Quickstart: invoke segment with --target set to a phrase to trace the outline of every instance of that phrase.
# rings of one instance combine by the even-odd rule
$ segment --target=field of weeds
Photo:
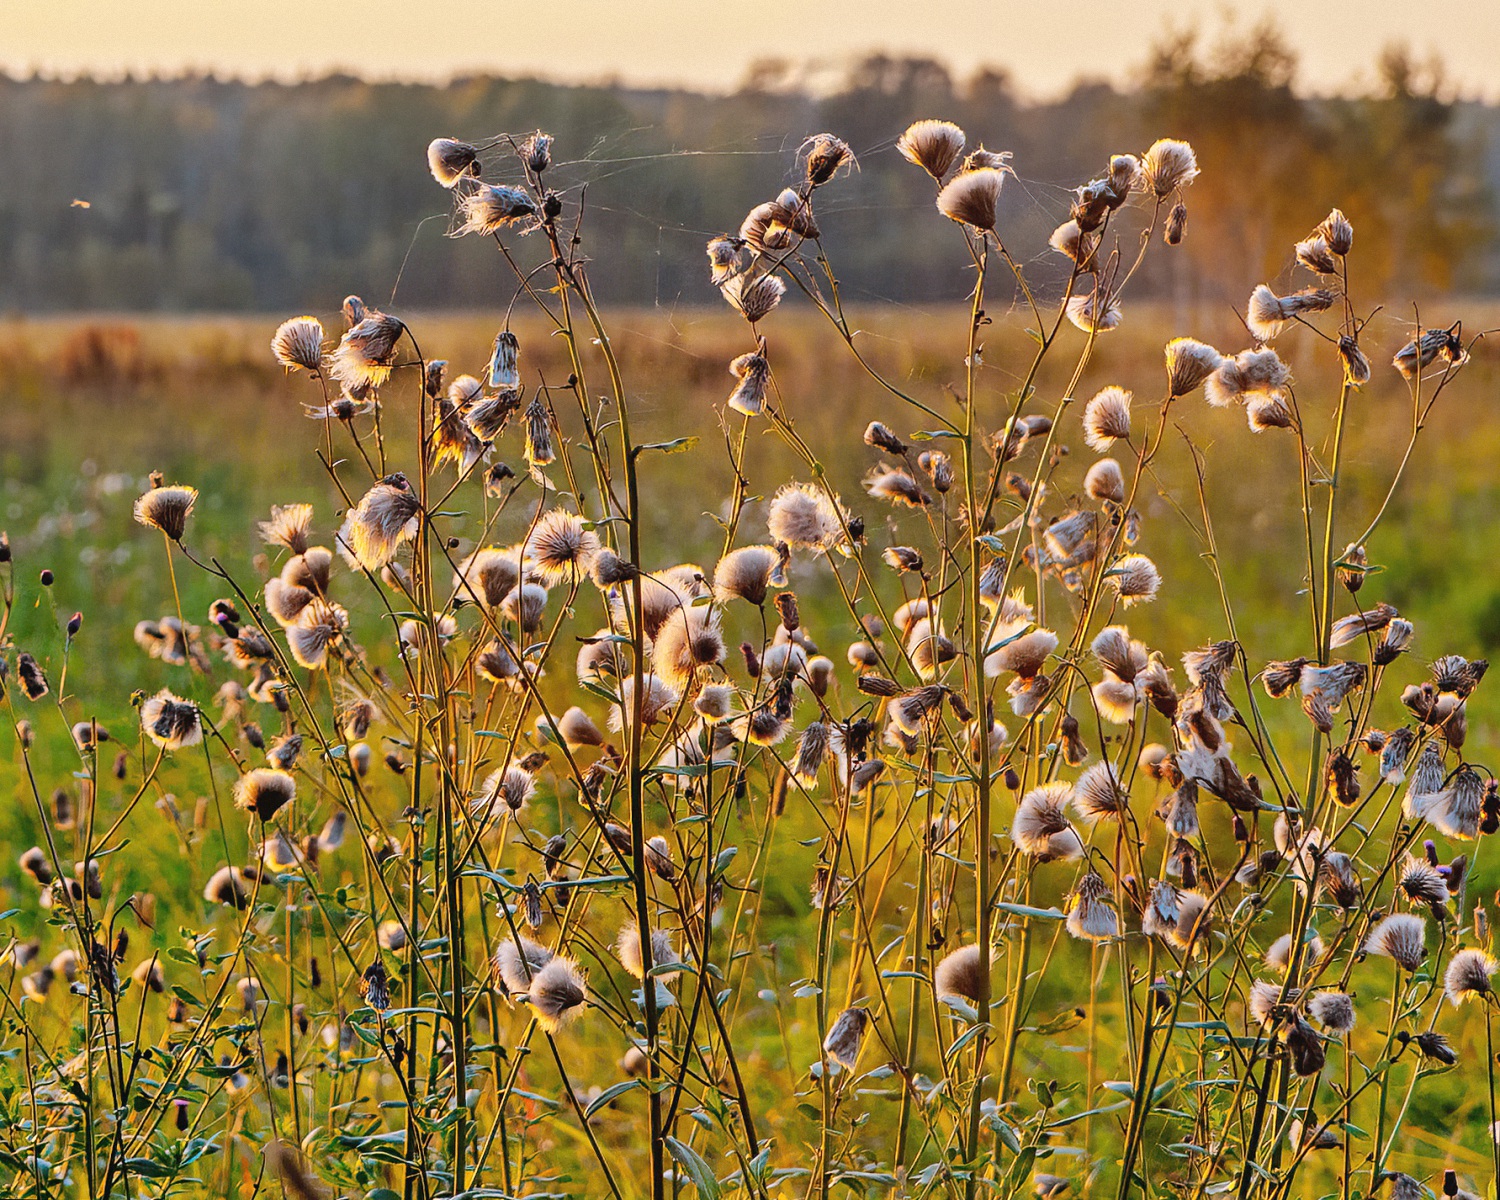
[[[1067,286],[1032,291],[1023,265],[1047,248],[1007,246],[992,217],[1004,162],[958,158],[951,126],[912,129],[901,143],[973,259],[945,309],[840,306],[836,231],[817,228],[817,199],[846,165],[836,138],[809,143],[790,188],[709,248],[724,310],[598,310],[574,197],[547,189],[547,145],[434,143],[432,173],[455,193],[455,231],[515,264],[515,295],[475,298],[474,316],[413,314],[369,296],[311,318],[19,320],[0,324],[0,527],[5,528],[0,832],[7,859],[0,1157],[24,1195],[554,1196],[1101,1195],[1261,1197],[1490,1194],[1495,1172],[1488,838],[1500,824],[1486,660],[1498,641],[1494,360],[1485,305],[1374,313],[1336,214],[1308,213],[1312,234],[1246,313],[1197,313],[1131,300],[1130,276],[1192,200],[1191,151],[1174,142],[1113,159],[1057,218]]]

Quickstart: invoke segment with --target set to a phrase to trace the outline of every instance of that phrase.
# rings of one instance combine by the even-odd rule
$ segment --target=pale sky
[[[753,4],[736,0],[313,0],[0,0],[0,68],[16,73],[178,72],[197,68],[249,78],[302,76],[340,69],[372,76],[433,80],[478,71],[566,80],[614,79],[730,91],[757,57],[776,56],[835,68],[855,55],[874,50],[929,54],[947,62],[962,76],[983,63],[1006,68],[1028,97],[1055,97],[1080,75],[1120,80],[1167,28],[1196,22],[1215,35],[1224,29],[1230,7],[1221,0],[816,0]],[[1500,100],[1500,0],[1254,0],[1235,6],[1240,29],[1271,15],[1299,54],[1299,88],[1324,93],[1371,82],[1377,52],[1392,40],[1408,40],[1418,59],[1440,54],[1461,95]]]

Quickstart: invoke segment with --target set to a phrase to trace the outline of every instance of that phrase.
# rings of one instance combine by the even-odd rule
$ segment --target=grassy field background
[[[134,623],[174,609],[160,537],[132,523],[131,504],[152,469],[201,490],[188,544],[246,579],[264,579],[254,524],[274,503],[313,502],[319,531],[332,532],[342,505],[316,456],[322,430],[300,413],[316,390],[281,375],[266,346],[279,318],[96,318],[0,322],[0,522],[14,546],[16,602],[10,635],[60,679],[66,617],[79,610],[85,619],[66,668],[67,711],[133,738],[132,690],[199,689],[185,671],[147,658],[131,640]],[[1253,435],[1240,412],[1209,410],[1200,394],[1178,402],[1152,492],[1142,491],[1142,543],[1166,580],[1159,601],[1127,614],[1133,634],[1173,653],[1227,635],[1218,592],[1193,525],[1202,523],[1185,437],[1208,453],[1207,497],[1240,632],[1253,664],[1309,650],[1295,439],[1283,430]],[[1360,599],[1386,599],[1417,624],[1417,640],[1403,679],[1442,653],[1494,658],[1500,653],[1500,374],[1495,353],[1481,345],[1477,360],[1443,398],[1423,434],[1402,487],[1368,553],[1379,567]],[[659,460],[646,479],[645,559],[654,567],[694,560],[711,570],[723,537],[711,510],[733,480],[718,412],[732,385],[726,363],[751,347],[741,322],[718,311],[621,310],[610,315],[641,441],[698,437],[691,451]],[[889,542],[883,511],[858,485],[875,456],[859,439],[866,422],[879,418],[904,435],[920,427],[859,368],[820,319],[789,303],[766,326],[786,409],[852,508],[867,517],[871,557]],[[1075,486],[1090,459],[1078,423],[1083,400],[1108,383],[1133,390],[1143,419],[1162,394],[1161,348],[1171,336],[1194,335],[1231,352],[1249,344],[1233,313],[1188,315],[1146,306],[1128,310],[1123,328],[1102,338],[1060,436],[1078,462],[1059,473],[1059,486]],[[1355,397],[1345,450],[1340,529],[1350,535],[1378,509],[1410,431],[1411,399],[1388,357],[1410,335],[1407,318],[1381,313],[1367,334],[1376,382]],[[961,384],[966,315],[959,310],[886,308],[857,313],[861,347],[876,367],[934,407],[953,404],[944,388]],[[119,896],[150,890],[160,903],[155,945],[177,945],[177,928],[213,919],[200,897],[204,868],[162,821],[138,821],[133,846],[108,881]],[[805,918],[814,851],[797,843],[821,832],[809,815],[792,808],[772,863],[750,882],[765,888],[761,939],[779,947],[782,982],[806,973]],[[41,833],[9,722],[0,731],[0,876],[12,914],[0,927],[21,941],[37,935],[36,890],[14,861]],[[1412,1118],[1410,1148],[1472,1166],[1484,1152],[1478,1096],[1437,1080]],[[750,1081],[768,1105],[801,1084],[818,1051],[807,1021],[789,1008],[780,1021],[767,1011]],[[1020,313],[993,313],[980,375],[981,409],[992,429],[1002,421],[1030,355]],[[430,355],[473,374],[484,366],[498,317],[405,314]],[[1338,393],[1330,348],[1306,334],[1278,345],[1293,366],[1310,430],[1325,430]],[[853,691],[842,653],[854,634],[819,569],[803,562],[793,572],[811,634],[840,666],[841,687]],[[42,794],[72,786],[78,761],[56,709],[21,712],[37,725]],[[745,471],[753,495],[807,475],[783,444],[752,424]],[[516,321],[525,368],[560,383],[567,375],[562,346],[532,320]],[[1037,1005],[1048,1012],[1075,1003],[1087,971],[1087,951],[1066,945]],[[1496,710],[1491,688],[1481,688],[1470,705],[1469,759],[1496,762]],[[1063,1039],[1030,1044],[1021,1066],[1041,1076],[1062,1071],[1083,1052]],[[178,563],[183,613],[200,624],[221,588]],[[1065,383],[1066,352],[1040,376],[1029,412],[1051,412]],[[1455,302],[1428,323],[1464,318],[1466,331],[1500,323],[1494,304]],[[619,1076],[607,1032],[581,1085],[606,1086]],[[354,611],[356,637],[390,660],[374,613]],[[520,537],[531,507],[518,502],[495,530],[498,544]],[[1279,729],[1306,729],[1294,706],[1265,706]],[[764,506],[754,507],[738,541],[764,537]],[[1477,896],[1494,890],[1497,864],[1480,858]],[[386,420],[415,423],[410,400],[390,400]],[[1395,691],[1388,689],[1375,725],[1399,720]],[[570,1157],[580,1149],[561,1117],[552,1134]],[[628,1136],[628,1116],[604,1115],[606,1134]],[[498,453],[524,474],[514,433]],[[133,784],[99,792],[106,811]],[[474,483],[450,507],[480,504]],[[57,1041],[66,1043],[66,1009],[58,1004]],[[880,574],[889,600],[897,597],[895,576]]]

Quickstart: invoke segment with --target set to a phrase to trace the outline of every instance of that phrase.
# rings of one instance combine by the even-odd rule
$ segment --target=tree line
[[[448,237],[447,198],[425,171],[425,145],[438,134],[477,140],[542,128],[556,136],[555,186],[588,209],[589,237],[612,248],[591,270],[602,300],[668,306],[713,302],[703,243],[791,181],[797,146],[825,129],[849,141],[860,167],[824,201],[819,222],[837,246],[846,301],[951,299],[954,250],[942,227],[914,217],[933,197],[891,147],[909,121],[931,115],[959,122],[974,144],[1015,153],[1000,229],[1019,257],[1046,259],[1046,234],[1067,215],[1071,188],[1104,172],[1110,153],[1141,149],[1160,135],[1191,140],[1204,172],[1193,188],[1183,254],[1151,265],[1143,288],[1185,304],[1242,302],[1246,278],[1276,278],[1291,267],[1287,248],[1335,204],[1368,236],[1362,290],[1416,295],[1500,287],[1493,192],[1500,111],[1452,101],[1438,72],[1395,47],[1378,64],[1379,87],[1364,95],[1312,99],[1293,90],[1295,59],[1272,27],[1205,44],[1190,34],[1160,43],[1125,87],[1083,82],[1056,103],[1022,103],[1005,73],[988,69],[962,81],[933,59],[877,55],[851,63],[838,87],[812,93],[788,63],[762,62],[728,95],[473,76],[437,86],[333,76],[289,85],[187,77],[120,80],[0,78],[0,306],[13,310],[330,310],[348,291],[417,308],[493,307],[512,288],[494,256],[461,255]]]

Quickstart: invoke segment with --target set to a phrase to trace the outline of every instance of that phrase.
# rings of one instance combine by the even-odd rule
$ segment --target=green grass
[[[78,796],[80,764],[66,727],[96,717],[130,758],[121,782],[100,771],[99,821],[113,820],[149,771],[155,751],[139,748],[131,692],[170,687],[206,706],[228,671],[218,662],[209,680],[147,658],[130,637],[136,621],[176,610],[162,537],[132,522],[131,505],[152,470],[201,489],[187,544],[256,588],[271,570],[253,527],[273,503],[312,502],[325,540],[344,508],[316,455],[324,432],[299,412],[317,389],[280,376],[265,347],[276,319],[137,321],[112,318],[0,326],[0,518],[15,551],[11,643],[42,660],[64,703],[28,705],[11,686],[5,704],[37,727],[36,784],[44,800],[59,786]],[[1186,439],[1208,451],[1206,493],[1227,590],[1253,664],[1295,653],[1309,641],[1295,439],[1283,431],[1252,435],[1239,412],[1208,410],[1200,394],[1178,402],[1150,489],[1142,488],[1142,544],[1166,579],[1160,600],[1123,615],[1135,636],[1171,654],[1228,634],[1205,548]],[[1414,681],[1439,653],[1494,657],[1500,646],[1500,595],[1492,565],[1500,556],[1497,371],[1483,350],[1425,429],[1402,490],[1368,549],[1379,568],[1359,599],[1387,599],[1418,624],[1415,651],[1392,672]],[[825,825],[809,800],[795,796],[782,819],[767,823],[762,778],[729,825],[739,853],[733,881],[761,904],[756,935],[730,973],[749,1042],[739,1051],[757,1111],[766,1115],[778,1165],[805,1165],[808,1122],[796,1103],[818,1101],[806,1069],[819,1057],[812,1010],[791,985],[813,974],[807,894]],[[628,382],[637,441],[698,438],[689,452],[653,460],[644,481],[643,561],[654,567],[692,560],[711,571],[724,539],[715,506],[733,484],[729,447],[740,419],[722,428],[717,414],[732,385],[724,364],[748,348],[743,326],[721,313],[626,311],[610,316]],[[871,569],[890,604],[899,603],[898,582],[875,558],[892,539],[883,511],[858,485],[876,455],[859,441],[865,422],[880,418],[906,436],[917,427],[805,311],[786,308],[767,325],[786,411],[850,506],[867,517]],[[136,893],[157,897],[155,931],[133,926],[130,959],[183,944],[181,931],[231,927],[200,895],[206,875],[225,858],[215,817],[188,842],[149,808],[166,791],[189,817],[200,793],[220,807],[232,861],[245,861],[248,828],[196,754],[180,754],[125,827],[130,841],[104,863],[109,907]],[[1059,436],[1072,452],[1053,485],[1065,495],[1090,459],[1077,423],[1083,401],[1106,382],[1133,389],[1142,418],[1159,402],[1161,344],[1188,332],[1232,351],[1245,341],[1217,316],[1197,327],[1142,307],[1099,346]],[[1374,516],[1409,430],[1410,401],[1396,373],[1377,361],[1376,385],[1355,397],[1344,457],[1338,543]],[[955,310],[861,312],[862,345],[880,370],[941,408],[946,384],[961,388],[965,316]],[[49,957],[62,943],[58,918],[48,927],[15,857],[44,835],[10,723],[0,734],[0,831],[8,929],[20,942],[39,936]],[[1443,1157],[1480,1176],[1488,1154],[1474,1069],[1424,1081],[1397,1160]],[[839,691],[851,707],[858,699],[842,653],[855,632],[822,565],[801,559],[792,572],[810,633],[839,665]],[[572,1194],[600,1194],[586,1143],[571,1115],[536,1101],[532,1149]],[[1003,420],[1029,346],[1016,313],[986,332],[981,413],[991,429]],[[485,363],[495,316],[411,318],[429,355],[476,374]],[[1078,1112],[1087,1028],[1022,1039],[1020,1077],[1068,1080],[1064,1102]],[[1035,1024],[1088,1001],[1089,951],[1061,938],[1034,1001]],[[580,1089],[618,1082],[619,1032],[598,1021],[571,1032],[570,1076]],[[646,1191],[642,1096],[632,1093],[598,1115],[600,1140],[630,1164],[630,1188]],[[744,470],[752,496],[808,474],[779,440],[751,424]],[[1310,427],[1325,427],[1338,387],[1307,338],[1292,360]],[[561,346],[533,322],[516,321],[527,368],[558,384],[568,375]],[[529,818],[540,835],[579,823],[571,793],[551,771]],[[395,673],[389,624],[349,588],[354,639]],[[3,1113],[25,1120],[24,1040],[6,1017]],[[79,1001],[54,993],[42,1034],[58,1058],[77,1050]],[[176,559],[182,614],[199,625],[224,587]],[[849,1157],[883,1158],[896,1103],[875,1097]],[[1495,761],[1494,705],[1483,688],[1470,707],[1469,759]],[[1115,980],[1102,996],[1096,1055],[1103,1062],[1125,1061]],[[408,465],[415,414],[403,392],[385,411],[393,465]],[[399,833],[405,785],[377,765],[371,803]],[[1384,966],[1356,971],[1363,1022],[1383,1023]],[[501,514],[490,540],[504,545],[525,533],[534,487]],[[285,971],[270,920],[254,953],[274,999]],[[550,1058],[533,1047],[524,1086],[554,1100],[560,1092]],[[323,869],[330,891],[341,877],[357,914],[363,877],[347,851]],[[1294,704],[1262,701],[1274,732],[1291,742],[1307,729]],[[354,1194],[391,1181],[391,1174],[350,1157],[340,1169]],[[1472,1062],[1482,1059],[1482,1021],[1467,1015],[1449,1028]],[[570,643],[542,685],[555,701],[572,692]],[[1047,368],[1027,411],[1051,411],[1066,378]],[[586,588],[567,636],[597,627],[598,599]],[[373,1066],[341,1098],[393,1095]],[[607,942],[624,906],[603,895],[594,937]],[[737,543],[764,538],[764,506],[750,508]],[[265,1133],[251,1099],[227,1100],[257,1139]],[[235,1189],[248,1188],[259,1161],[241,1144]],[[1484,854],[1471,895],[1488,894],[1500,874]],[[471,482],[448,505],[477,515],[485,502]],[[729,613],[729,645],[758,632],[742,611]],[[1372,723],[1400,721],[1395,692],[1387,685]],[[875,943],[897,936],[909,913],[901,901]],[[400,1114],[364,1102],[357,1111],[400,1127]],[[68,652],[61,626],[77,610],[83,627]],[[499,454],[525,475],[514,431]],[[320,1013],[299,1059],[317,1061]],[[166,1036],[152,997],[146,1038]],[[89,326],[136,331],[102,340],[85,335]],[[1392,346],[1405,337],[1394,320],[1379,327]],[[186,982],[194,973],[172,960],[168,977]],[[311,684],[316,703],[327,705],[326,684]],[[1454,306],[1477,329],[1482,313]],[[222,1144],[206,1173],[224,1170]],[[284,1038],[267,1029],[269,1054]]]

